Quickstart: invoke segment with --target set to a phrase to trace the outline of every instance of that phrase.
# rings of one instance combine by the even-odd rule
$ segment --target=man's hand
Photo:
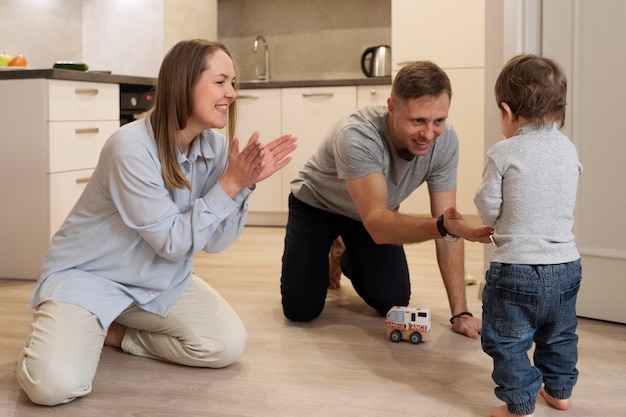
[[[452,325],[452,329],[456,332],[464,335],[471,338],[476,339],[480,337],[480,333],[482,326],[482,320],[478,318],[472,317],[468,315],[464,315],[454,319],[454,323]]]
[[[473,242],[489,243],[491,242],[490,237],[493,233],[493,228],[485,226],[481,227],[474,227],[464,220],[463,216],[453,207],[447,207],[444,212],[444,226],[447,231],[452,234]]]

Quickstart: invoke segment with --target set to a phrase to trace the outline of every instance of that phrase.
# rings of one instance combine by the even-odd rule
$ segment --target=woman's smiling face
[[[236,97],[236,92],[234,87],[235,81],[235,71],[233,63],[228,54],[221,50],[219,50],[205,58],[205,69],[200,76],[193,92],[193,111],[187,123],[196,126],[202,130],[210,128],[224,128],[228,121],[228,108],[234,101]]]

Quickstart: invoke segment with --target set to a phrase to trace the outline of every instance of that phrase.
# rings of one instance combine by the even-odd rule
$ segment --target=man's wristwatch
[[[451,242],[455,242],[459,240],[459,236],[453,235],[449,233],[448,232],[445,228],[444,225],[444,216],[442,213],[437,219],[437,227],[444,241]]]

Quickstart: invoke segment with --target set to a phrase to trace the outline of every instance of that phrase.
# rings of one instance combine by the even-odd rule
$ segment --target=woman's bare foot
[[[560,410],[568,410],[571,405],[571,399],[558,399],[549,395],[542,386],[539,391],[540,394],[550,406]]]
[[[521,416],[514,414],[509,413],[508,409],[506,405],[502,405],[502,406],[496,408],[492,410],[491,417],[531,417],[534,415],[533,414]]]
[[[112,322],[107,331],[107,334],[104,341],[104,345],[112,347],[121,348],[122,341],[126,331],[126,326],[125,326],[114,321]]]
[[[337,237],[337,238],[333,243],[329,252],[329,282],[328,289],[336,289],[340,287],[341,283],[340,281],[342,273],[341,269],[340,260],[345,250],[345,246],[343,242],[341,237]]]

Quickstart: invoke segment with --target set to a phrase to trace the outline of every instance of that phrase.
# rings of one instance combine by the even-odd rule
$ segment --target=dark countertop
[[[62,69],[54,69],[22,69],[0,70],[0,80],[7,79],[33,79],[38,78],[77,81],[96,82],[120,84],[140,85],[151,86],[155,85],[156,79],[148,77],[118,75],[105,72],[91,71],[82,71]]]
[[[132,76],[113,74],[105,72],[91,71],[81,71],[62,69],[11,69],[9,70],[0,70],[0,80],[7,79],[31,79],[38,78],[77,81],[112,83],[118,84],[152,86],[156,85],[156,78],[137,76]],[[289,88],[306,87],[346,86],[361,85],[391,85],[391,76],[386,77],[381,77],[346,79],[322,80],[271,81],[242,81],[240,84],[240,89]]]

